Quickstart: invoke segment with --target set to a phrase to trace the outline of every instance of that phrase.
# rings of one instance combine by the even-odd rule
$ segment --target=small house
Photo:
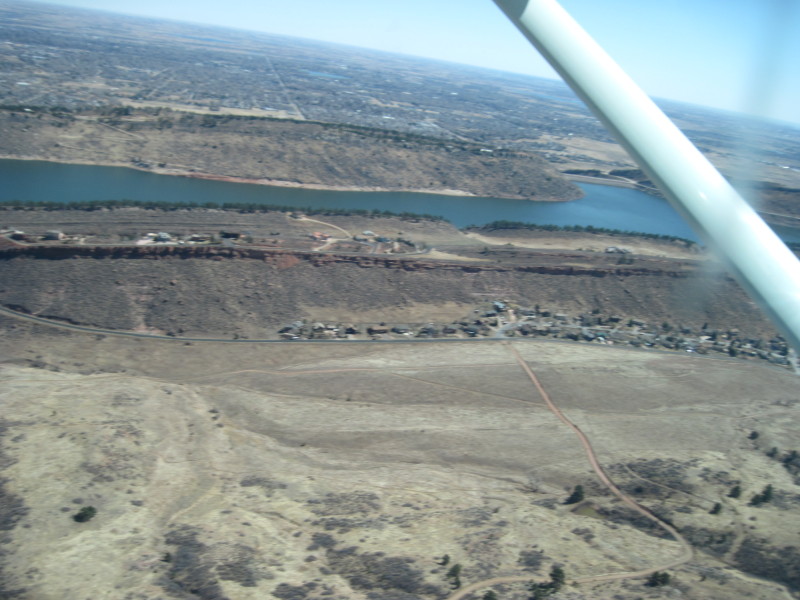
[[[189,236],[188,241],[194,243],[210,242],[212,240],[212,236],[209,234],[193,234]]]
[[[421,327],[416,337],[435,337],[439,336],[439,330],[435,326],[431,325],[428,325]]]

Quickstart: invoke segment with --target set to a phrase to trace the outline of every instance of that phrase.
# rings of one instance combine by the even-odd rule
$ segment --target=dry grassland
[[[125,597],[408,599],[446,597],[452,585],[447,570],[459,563],[463,585],[496,576],[545,576],[553,564],[562,564],[569,579],[644,569],[670,563],[681,553],[678,544],[630,513],[599,483],[574,435],[550,413],[504,343],[351,344],[210,344],[130,339],[64,332],[22,322],[3,321],[2,353],[3,473],[6,503],[5,588],[39,599]],[[785,522],[797,513],[799,496],[788,472],[764,454],[764,447],[788,448],[798,437],[796,378],[787,372],[731,361],[548,342],[514,342],[559,407],[591,438],[602,464],[624,490],[692,536],[697,546],[694,559],[672,570],[671,588],[696,599],[788,597],[778,584],[751,576],[770,561],[791,561],[793,554],[777,550],[797,543]],[[641,579],[570,586],[567,598],[632,598],[652,596]],[[769,482],[777,489],[775,502],[755,509],[746,500]],[[579,483],[587,492],[580,511],[562,502]],[[523,583],[497,588],[505,599],[527,598]],[[79,524],[70,517],[86,505],[97,507],[97,517]],[[735,481],[745,490],[740,500],[726,497]],[[724,507],[719,515],[708,514],[715,501]]]

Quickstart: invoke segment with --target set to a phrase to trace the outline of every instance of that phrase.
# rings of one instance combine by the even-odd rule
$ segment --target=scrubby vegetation
[[[394,217],[417,220],[446,221],[442,216],[406,212],[396,213],[385,210],[301,207],[253,203],[231,202],[218,203],[210,202],[203,203],[158,201],[144,201],[125,199],[118,200],[100,200],[68,203],[47,201],[0,201],[0,210],[32,210],[41,209],[47,211],[72,210],[91,211],[122,208],[139,208],[147,210],[161,210],[170,211],[200,209],[230,210],[242,213],[275,212],[301,213],[309,215],[338,216]]]
[[[206,600],[217,600],[225,597],[219,580],[232,581],[243,587],[255,587],[261,579],[272,577],[259,562],[256,550],[243,544],[207,544],[203,542],[206,538],[198,527],[181,526],[168,532],[165,538],[166,544],[174,546],[174,550],[169,553],[170,561],[161,560],[169,564],[169,568],[159,582],[161,586],[167,593],[176,597],[194,597]]]
[[[742,571],[787,585],[794,592],[800,591],[800,549],[794,546],[772,547],[766,539],[747,537],[735,555],[736,564]]]
[[[622,230],[591,226],[573,225],[564,226],[547,224],[539,224],[505,220],[497,220],[479,227],[474,225],[470,226],[464,229],[475,229],[488,231],[495,230],[510,230],[519,229],[554,232],[571,232],[610,235],[622,235],[677,242],[682,242],[689,246],[694,246],[696,242],[679,236]]]
[[[379,589],[384,598],[393,593],[403,592],[409,595],[442,596],[442,589],[425,582],[424,575],[421,570],[414,568],[414,560],[408,557],[396,556],[387,556],[382,553],[359,553],[357,547],[348,547],[340,550],[331,548],[326,553],[328,564],[332,571],[346,580],[353,589],[367,593]]]

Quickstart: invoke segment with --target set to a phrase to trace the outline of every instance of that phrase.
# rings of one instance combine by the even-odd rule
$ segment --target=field
[[[554,563],[566,571],[570,598],[649,598],[644,576],[594,581],[599,576],[669,568],[673,587],[693,598],[789,598],[776,581],[798,588],[794,531],[784,526],[800,502],[790,471],[764,451],[773,446],[787,451],[798,435],[796,378],[787,372],[738,362],[551,342],[265,346],[256,344],[210,344],[128,339],[71,333],[5,319],[2,342],[4,425],[4,590],[26,598],[168,597],[229,598],[442,598],[462,587],[491,578],[511,578],[499,588],[504,598],[525,599],[525,581],[545,577]],[[673,525],[695,546],[692,557],[656,523],[630,510],[597,479],[577,438],[549,409],[515,357],[514,350],[530,365],[558,408],[590,438],[601,465],[625,493]],[[775,489],[773,502],[751,507],[748,500],[770,483]],[[84,506],[95,507],[97,516],[82,524],[71,518]],[[581,504],[563,504],[577,484],[586,491]],[[738,500],[727,496],[737,484],[743,491]]]

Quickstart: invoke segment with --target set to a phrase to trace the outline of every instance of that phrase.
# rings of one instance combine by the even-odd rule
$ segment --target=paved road
[[[495,343],[509,340],[509,338],[496,337],[454,338],[414,338],[366,340],[340,339],[299,339],[295,340],[273,339],[242,339],[172,336],[114,330],[72,324],[40,317],[0,307],[0,314],[14,318],[53,327],[98,335],[118,336],[179,342],[241,344],[316,344],[320,343],[343,344],[389,344],[442,343]],[[670,350],[654,348],[636,348],[628,346],[605,346],[609,351],[624,350],[628,351],[676,355],[680,353]],[[562,344],[576,344],[580,342],[564,339],[533,337],[514,337],[515,342],[532,342]],[[714,355],[701,357],[708,360],[736,361],[740,359]]]
[[[118,336],[172,341],[179,342],[224,343],[278,344],[327,343],[339,344],[370,343],[454,343],[498,342],[497,338],[410,338],[378,340],[328,339],[318,339],[312,340],[302,339],[294,340],[272,339],[242,339],[171,336],[165,335],[122,331],[70,324],[15,311],[4,307],[0,307],[0,315],[3,315],[52,327],[100,335]]]

